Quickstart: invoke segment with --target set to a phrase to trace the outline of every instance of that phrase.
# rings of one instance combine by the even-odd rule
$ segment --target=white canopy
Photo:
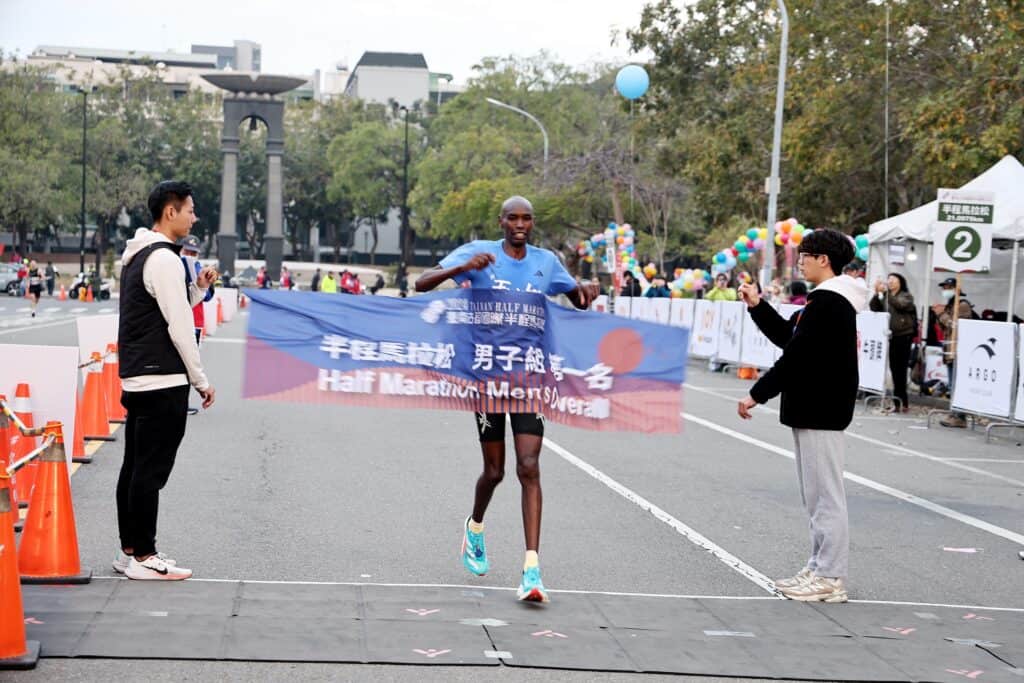
[[[873,224],[868,228],[871,245],[868,264],[869,278],[873,280],[893,271],[902,273],[908,281],[909,288],[919,307],[942,301],[936,283],[950,274],[932,273],[930,259],[935,223],[938,217],[937,200]],[[1019,242],[1024,241],[1024,166],[1014,157],[1009,155],[961,187],[967,190],[983,190],[995,193],[993,238]],[[1015,243],[1016,249],[993,249],[990,272],[962,275],[963,289],[979,314],[985,309],[1011,310],[1018,315],[1024,315],[1017,302],[1024,302],[1024,281],[1016,276],[1016,258],[1020,245]],[[905,263],[897,266],[890,261],[889,242],[902,241],[905,246]]]
[[[1024,166],[1014,156],[1008,155],[965,185],[960,189],[993,191],[996,195],[994,238],[1024,241]],[[869,237],[872,244],[899,239],[910,239],[930,243],[933,238],[933,227],[938,215],[937,199],[910,211],[870,224]]]

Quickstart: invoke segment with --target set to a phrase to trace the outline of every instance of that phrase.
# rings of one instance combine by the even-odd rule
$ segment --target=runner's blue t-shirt
[[[460,284],[468,280],[473,288],[534,292],[551,296],[572,291],[577,287],[576,281],[566,270],[558,258],[552,251],[527,245],[525,258],[518,260],[507,255],[502,247],[504,240],[477,240],[461,246],[450,253],[440,263],[441,268],[449,268],[463,264],[476,254],[489,252],[495,256],[495,262],[483,270],[471,271],[454,276],[454,280]]]

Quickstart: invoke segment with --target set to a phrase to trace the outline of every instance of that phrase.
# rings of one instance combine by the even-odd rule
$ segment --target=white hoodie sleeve
[[[179,257],[170,249],[157,249],[147,259],[143,269],[143,281],[146,289],[156,300],[163,317],[167,323],[169,336],[185,365],[189,381],[197,390],[204,391],[210,386],[204,373],[195,336],[193,314],[185,291],[184,266]]]

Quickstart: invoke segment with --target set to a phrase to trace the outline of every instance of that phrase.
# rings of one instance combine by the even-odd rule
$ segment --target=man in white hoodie
[[[154,221],[153,229],[140,228],[128,242],[122,260],[119,331],[119,367],[123,390],[122,403],[126,409],[125,450],[116,492],[121,547],[113,563],[114,570],[136,580],[183,580],[193,574],[157,550],[155,545],[159,494],[171,473],[178,447],[184,435],[190,384],[203,398],[203,409],[212,406],[215,394],[203,371],[193,325],[192,306],[201,300],[218,275],[213,268],[204,268],[188,286],[178,242],[188,234],[197,219],[190,185],[179,181],[162,181],[152,191],[147,202]]]
[[[776,588],[787,598],[804,601],[847,602],[846,584],[849,552],[849,526],[843,476],[844,452],[844,431],[852,421],[859,381],[856,318],[867,302],[867,290],[851,278],[838,276],[841,268],[853,258],[853,246],[846,236],[834,230],[824,229],[808,234],[799,246],[799,263],[805,280],[815,285],[804,307],[787,321],[761,299],[754,284],[741,285],[740,294],[760,330],[783,351],[778,361],[752,388],[749,395],[739,402],[738,413],[742,419],[751,419],[750,410],[781,393],[780,421],[793,430],[800,494],[810,521],[811,556],[796,576],[775,581]]]

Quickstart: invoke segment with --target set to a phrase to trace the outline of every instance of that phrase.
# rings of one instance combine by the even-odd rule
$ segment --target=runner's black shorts
[[[475,414],[480,443],[486,442],[505,441],[505,413],[479,413]],[[544,433],[544,418],[542,414],[536,413],[510,413],[510,418],[513,435],[528,434],[543,437]]]
[[[37,298],[41,297],[42,289],[42,285],[29,285],[29,294]]]

